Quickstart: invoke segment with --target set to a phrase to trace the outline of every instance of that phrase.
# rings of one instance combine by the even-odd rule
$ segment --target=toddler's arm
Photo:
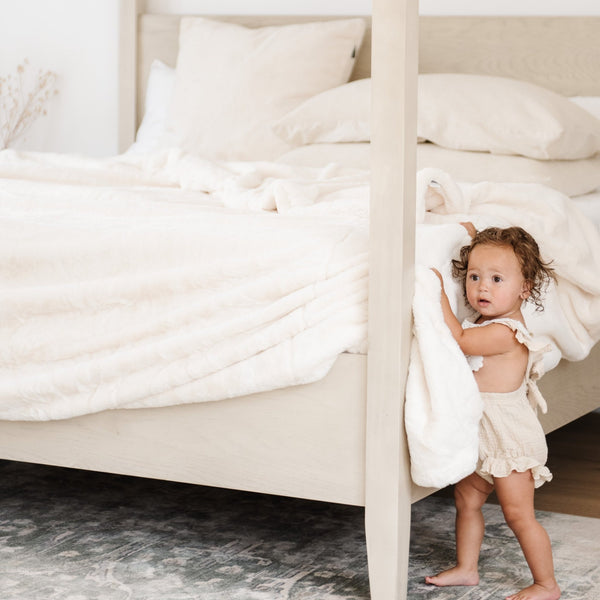
[[[463,329],[462,325],[454,314],[444,288],[443,278],[437,269],[431,268],[441,282],[441,304],[444,320],[454,338],[463,352],[468,355],[476,355],[487,356],[499,354],[509,351],[519,344],[512,330],[505,325],[493,323],[483,328],[473,328]]]

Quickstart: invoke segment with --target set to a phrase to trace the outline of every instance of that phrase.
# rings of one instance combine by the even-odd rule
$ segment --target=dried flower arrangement
[[[55,72],[39,70],[35,76],[30,71],[29,61],[26,59],[16,67],[16,75],[9,75],[5,77],[0,77],[0,149],[6,148],[23,135],[37,118],[47,114],[46,106],[51,96],[58,92],[54,88],[57,76]]]

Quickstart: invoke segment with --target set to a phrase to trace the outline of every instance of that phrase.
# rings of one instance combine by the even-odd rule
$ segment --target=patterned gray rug
[[[323,503],[0,461],[0,597],[4,600],[362,600],[369,599],[362,509]],[[486,505],[487,530],[481,560],[482,581],[479,587],[437,589],[423,583],[423,577],[452,563],[454,511],[450,500],[433,496],[414,505],[408,599],[477,600],[502,597],[529,583],[529,574],[518,547],[497,506]],[[563,591],[563,600],[600,600],[600,520],[549,513],[538,513],[553,540],[557,576]]]

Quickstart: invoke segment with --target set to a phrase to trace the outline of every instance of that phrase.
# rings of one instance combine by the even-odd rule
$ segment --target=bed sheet
[[[577,196],[592,192],[600,186],[600,154],[582,160],[540,160],[514,155],[501,155],[484,152],[473,152],[456,150],[442,147],[432,143],[418,143],[416,155],[417,170],[432,167],[442,169],[458,181],[469,182],[490,181],[500,183],[535,183],[542,184],[557,190],[568,196]],[[316,167],[335,162],[346,167],[359,169],[370,168],[370,143],[317,143],[300,146],[280,156],[277,162],[301,166]]]

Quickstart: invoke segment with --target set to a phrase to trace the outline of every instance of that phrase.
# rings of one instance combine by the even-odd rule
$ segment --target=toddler
[[[479,459],[475,471],[455,485],[456,521],[456,566],[437,575],[426,577],[426,582],[437,586],[478,585],[478,560],[484,533],[484,521],[481,509],[491,491],[495,490],[507,523],[517,537],[533,577],[533,585],[509,596],[506,600],[556,600],[562,595],[555,579],[550,539],[545,530],[536,520],[534,510],[534,489],[553,478],[546,465],[547,449],[544,433],[536,415],[537,405],[546,407],[534,380],[539,377],[538,364],[545,348],[535,341],[527,330],[521,308],[524,301],[532,302],[542,311],[541,292],[554,276],[550,266],[541,260],[537,242],[520,227],[490,228],[477,232],[471,223],[463,223],[472,238],[471,244],[460,249],[460,259],[452,261],[453,276],[462,280],[465,299],[477,313],[474,319],[460,323],[452,312],[440,274],[434,269],[442,285],[441,301],[445,322],[469,361],[481,394],[484,408],[479,430]]]

